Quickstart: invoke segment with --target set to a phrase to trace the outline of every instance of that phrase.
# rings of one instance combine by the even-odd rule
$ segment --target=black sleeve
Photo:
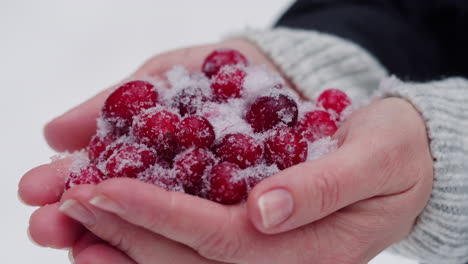
[[[277,26],[281,26],[304,29],[312,29],[337,35],[350,40],[363,47],[375,56],[389,72],[405,80],[429,80],[456,75],[468,77],[468,0],[298,0],[290,8],[278,21]]]

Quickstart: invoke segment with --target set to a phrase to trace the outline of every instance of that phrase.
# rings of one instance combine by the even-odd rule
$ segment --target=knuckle
[[[176,204],[176,200],[173,194],[170,192],[166,195],[168,196],[167,201],[167,208],[163,210],[153,211],[146,213],[146,216],[141,220],[145,228],[150,230],[154,232],[159,232],[165,229],[166,225],[170,223],[171,216],[171,212],[175,212]]]
[[[315,186],[312,186],[313,190],[309,190],[308,193],[313,193],[319,191],[320,207],[320,214],[325,215],[331,212],[337,205],[340,199],[339,195],[340,195],[339,185],[337,181],[338,177],[337,173],[332,170],[328,170],[322,172],[316,176],[315,182]]]
[[[198,240],[195,244],[197,245],[195,248],[199,255],[208,259],[219,261],[228,262],[233,262],[237,257],[241,251],[242,244],[241,239],[238,233],[236,232],[229,231],[230,224],[226,222],[226,224],[216,229],[211,232],[206,234]]]
[[[129,254],[133,249],[133,245],[135,244],[136,238],[136,234],[135,229],[122,227],[123,228],[121,228],[111,235],[111,239],[109,241],[110,244],[115,247],[119,249],[123,252],[127,254]]]

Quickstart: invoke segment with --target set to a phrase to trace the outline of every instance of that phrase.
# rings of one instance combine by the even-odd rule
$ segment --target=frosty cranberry
[[[158,95],[153,85],[147,82],[139,80],[127,82],[114,91],[107,99],[104,104],[102,111],[103,117],[119,131],[123,132],[127,132],[132,122],[132,117],[140,113],[144,109],[150,108],[155,106],[158,100]]]
[[[106,166],[106,170],[108,177],[112,178],[115,177],[120,177],[137,178],[138,173],[142,172],[148,168],[156,162],[156,157],[155,153],[144,145],[126,145],[121,148],[115,151],[110,157],[107,161]]]
[[[265,96],[257,98],[247,111],[246,118],[247,122],[251,125],[255,132],[263,132],[278,126],[287,126],[292,127],[296,124],[298,116],[298,108],[296,102],[288,96],[281,94]]]
[[[323,92],[318,98],[316,104],[317,102],[317,106],[322,107],[327,110],[333,110],[336,114],[340,115],[344,109],[348,107],[351,103],[351,99],[345,93],[340,90],[336,89],[328,89]]]
[[[79,171],[75,172],[71,172],[65,183],[65,190],[67,190],[73,187],[74,186],[84,184],[97,184],[104,180],[105,179],[105,175],[95,166],[90,165],[80,169]]]
[[[311,142],[327,136],[332,136],[336,132],[337,128],[335,123],[329,113],[324,111],[318,110],[306,113],[303,118],[299,121],[297,125],[297,129],[302,133],[305,138]]]
[[[215,154],[219,157],[221,161],[227,161],[236,164],[243,169],[255,165],[259,162],[261,158],[263,153],[263,149],[261,144],[260,144],[251,136],[239,133],[234,134],[229,134],[225,136],[218,142],[214,148]]]
[[[219,72],[222,67],[226,65],[240,65],[247,66],[248,64],[247,59],[241,53],[236,50],[230,49],[218,49],[209,54],[206,58],[202,66],[202,70],[205,75],[210,78]]]
[[[106,149],[106,148],[114,142],[117,138],[114,134],[108,134],[102,137],[101,137],[97,135],[94,135],[91,140],[89,144],[87,149],[88,153],[88,156],[91,161],[95,162]]]
[[[178,128],[177,135],[178,142],[182,148],[188,148],[192,146],[202,148],[211,146],[211,145],[215,139],[215,134],[214,129],[210,122],[205,118],[201,116],[188,116],[183,119],[179,124]]]
[[[284,127],[274,130],[272,133],[265,141],[265,158],[268,164],[276,164],[278,168],[282,170],[302,162],[306,160],[307,156],[308,147],[307,143],[301,134],[291,128]]]
[[[201,148],[196,148],[180,154],[175,158],[175,167],[176,175],[177,179],[181,182],[186,192],[192,194],[198,194],[201,190],[202,178],[206,171],[209,167],[214,165],[215,161],[214,156],[209,150]]]
[[[203,91],[199,88],[194,88],[190,87],[184,89],[179,92],[174,96],[172,106],[177,109],[178,109],[181,116],[190,115],[196,114],[201,108],[204,103],[209,101],[209,97],[203,93]]]
[[[162,157],[173,157],[177,150],[177,142],[176,135],[178,123],[180,122],[179,116],[171,112],[165,110],[157,111],[155,110],[146,112],[135,118],[132,128],[133,133],[137,141],[155,149],[158,155]]]
[[[145,172],[144,171],[145,176],[141,178],[140,179],[145,182],[148,183],[156,185],[168,191],[183,191],[183,188],[179,181],[175,176],[172,170],[166,169],[165,169],[161,167],[153,170],[151,169]]]
[[[240,168],[236,165],[232,163],[226,162],[222,162],[212,168],[208,176],[210,187],[207,193],[208,199],[224,204],[233,204],[237,203],[241,201],[246,197],[247,193],[247,186],[246,182],[244,178],[240,177]]]
[[[246,72],[238,67],[225,66],[215,75],[213,79],[211,84],[211,88],[216,99],[220,101],[225,101],[230,98],[237,98],[241,97],[241,92],[243,88],[244,78],[245,80]]]

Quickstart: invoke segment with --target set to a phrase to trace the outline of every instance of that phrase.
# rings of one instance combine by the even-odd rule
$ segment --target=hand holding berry
[[[432,169],[423,122],[416,111],[407,103],[398,99],[385,99],[376,102],[354,114],[337,132],[336,137],[340,143],[339,151],[316,161],[307,162],[288,169],[262,182],[251,193],[246,207],[241,205],[228,207],[180,193],[168,193],[154,186],[128,179],[113,179],[96,186],[79,186],[67,192],[63,198],[65,210],[79,205],[83,208],[82,215],[75,215],[89,230],[126,253],[132,260],[118,251],[104,245],[103,251],[116,258],[121,257],[123,263],[151,263],[171,260],[175,263],[185,263],[191,258],[199,263],[216,263],[220,261],[235,263],[306,263],[313,260],[319,263],[357,263],[367,261],[385,247],[401,238],[408,233],[416,217],[423,207],[430,193]],[[83,231],[73,222],[64,219],[57,209],[57,205],[40,208],[31,221],[33,237],[40,243],[57,247],[72,245]],[[54,173],[44,167],[25,177],[20,193],[27,202],[38,205],[56,201],[61,197],[45,191],[27,194],[31,182],[41,180],[57,185],[59,181],[47,173]],[[53,236],[48,238],[40,238],[37,230],[43,228],[45,219],[62,219],[57,226],[51,227]],[[83,147],[78,142],[81,138],[70,138],[56,144],[65,148]],[[62,133],[73,125],[54,121],[55,129],[49,128],[49,133]],[[221,173],[233,171],[232,166],[217,170]]]

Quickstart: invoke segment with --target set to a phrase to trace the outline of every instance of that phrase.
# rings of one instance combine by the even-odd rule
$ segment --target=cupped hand
[[[120,241],[116,246],[134,258],[140,257],[136,263],[150,263],[159,259],[144,249],[161,247],[151,236],[163,237],[197,253],[206,260],[234,263],[366,263],[385,248],[408,235],[429,197],[432,181],[432,160],[429,150],[424,123],[416,110],[406,101],[394,97],[375,101],[370,105],[354,113],[335,135],[340,145],[339,150],[318,160],[297,165],[267,179],[256,186],[249,196],[247,204],[225,206],[185,194],[167,192],[151,185],[128,179],[120,179],[103,182],[97,186],[79,187],[64,198],[63,212],[81,222],[92,232],[107,241]],[[86,212],[86,217],[81,218],[76,209]],[[122,223],[132,226],[132,229],[121,228]],[[86,188],[87,192],[76,193]],[[174,251],[183,256],[182,251]]]
[[[101,258],[102,263],[120,263],[116,259],[122,259],[121,263],[130,263],[127,257],[122,257],[122,253],[109,246],[102,240],[89,238],[96,237],[89,232],[79,223],[63,215],[58,210],[63,193],[65,180],[69,173],[70,159],[56,160],[49,164],[42,165],[32,169],[23,176],[19,184],[19,197],[27,204],[41,207],[31,216],[29,231],[32,239],[40,245],[55,248],[74,248],[73,253],[78,261],[93,258]],[[103,91],[87,101],[56,118],[46,125],[44,132],[48,144],[57,151],[74,151],[86,147],[96,130],[96,120],[106,98],[116,87],[112,87]],[[265,65],[275,71],[275,66],[254,46],[243,40],[229,40],[221,43],[193,47],[172,51],[155,56],[149,60],[133,74],[128,78],[135,79],[149,77],[163,77],[164,73],[175,65],[182,65],[191,71],[200,70],[204,58],[215,49],[224,48],[234,48],[246,55],[253,64]],[[116,260],[112,262],[106,261],[110,259]],[[169,244],[174,242],[168,241]]]

